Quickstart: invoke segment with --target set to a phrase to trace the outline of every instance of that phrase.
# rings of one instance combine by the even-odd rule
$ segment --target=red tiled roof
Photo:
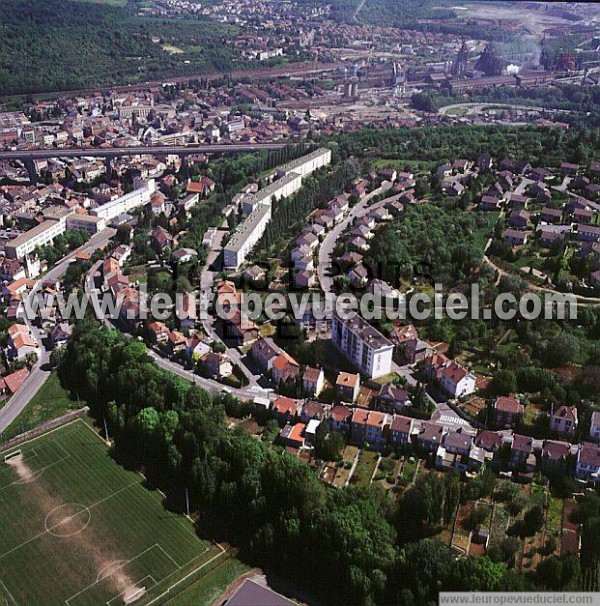
[[[348,419],[348,417],[352,416],[352,410],[345,406],[341,405],[337,405],[332,408],[330,412],[330,418],[339,423],[344,421]]]
[[[281,396],[274,402],[273,407],[273,411],[283,415],[287,413],[294,414],[296,413],[298,404],[297,405],[297,401],[289,397]]]
[[[340,372],[337,378],[336,385],[339,386],[343,386],[350,387],[354,388],[358,384],[359,378],[357,374],[348,373],[344,372]]]
[[[494,406],[498,411],[511,414],[518,414],[523,412],[523,406],[517,398],[510,396],[499,396],[496,400]]]
[[[28,376],[29,372],[26,368],[23,368],[3,378],[7,387],[11,394],[13,394],[20,388],[22,384]]]

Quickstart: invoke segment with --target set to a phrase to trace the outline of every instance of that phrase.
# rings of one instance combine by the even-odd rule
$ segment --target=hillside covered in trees
[[[395,503],[375,488],[361,489],[350,487],[332,491],[320,482],[310,467],[292,456],[252,437],[242,430],[227,430],[225,415],[250,413],[230,395],[213,395],[155,367],[142,343],[105,329],[95,322],[79,323],[58,365],[62,383],[90,403],[94,416],[107,419],[115,442],[114,455],[144,470],[150,485],[166,490],[171,507],[180,507],[185,486],[190,490],[192,508],[202,514],[203,529],[211,528],[214,535],[238,545],[242,558],[300,583],[325,603],[424,605],[436,603],[439,588],[461,590],[524,590],[537,588],[578,589],[598,566],[598,545],[594,533],[599,521],[597,501],[591,498],[583,518],[582,571],[577,557],[551,558],[542,569],[522,576],[483,556],[458,559],[440,542],[428,540],[455,509],[461,497],[458,475],[431,476],[419,480]],[[494,482],[476,480],[466,492],[483,496],[494,489]]]
[[[138,18],[130,14],[126,8],[62,0],[45,0],[41,2],[27,2],[23,0],[3,0],[0,12],[0,94],[27,93],[84,88],[130,83],[232,68],[233,53],[220,41],[234,31],[232,27],[211,22],[171,21]],[[163,48],[163,44],[170,44],[182,49],[182,53],[172,54]]]

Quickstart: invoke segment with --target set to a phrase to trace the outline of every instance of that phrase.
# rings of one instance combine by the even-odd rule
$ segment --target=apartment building
[[[156,190],[155,179],[149,179],[143,186],[115,199],[108,202],[96,208],[92,209],[91,213],[96,216],[104,219],[108,222],[122,214],[129,212],[134,209],[149,203],[152,195]]]
[[[242,200],[242,212],[249,215],[245,221],[240,225],[232,238],[224,248],[224,268],[230,270],[237,270],[245,261],[249,253],[261,238],[270,219],[272,211],[271,206],[273,199],[279,200],[291,195],[300,189],[303,177],[331,162],[331,149],[322,148],[278,168],[275,173],[281,177],[252,195],[245,196]]]
[[[17,237],[11,240],[5,244],[5,253],[8,258],[13,259],[23,259],[27,255],[34,251],[37,247],[46,245],[52,243],[55,238],[66,231],[66,224],[62,221],[48,219]]]
[[[319,148],[313,152],[302,157],[285,164],[278,168],[278,174],[288,174],[292,172],[304,176],[308,175],[322,167],[331,163],[331,150],[327,148]]]
[[[295,173],[289,173],[271,183],[254,194],[249,195],[243,198],[242,203],[242,213],[249,214],[261,204],[271,205],[273,199],[278,200],[290,196],[301,188],[302,182],[302,175]]]
[[[272,210],[270,205],[260,204],[249,216],[243,223],[239,225],[237,230],[224,248],[224,268],[236,270],[244,263],[247,256],[262,236],[271,217]]]
[[[366,376],[371,379],[377,378],[389,374],[392,369],[393,344],[377,330],[356,314],[349,319],[345,320],[335,313],[333,319],[331,339],[336,348]]]
[[[66,223],[67,230],[82,230],[86,231],[90,234],[93,235],[106,228],[106,220],[102,217],[91,215],[85,215],[73,214],[67,218]]]

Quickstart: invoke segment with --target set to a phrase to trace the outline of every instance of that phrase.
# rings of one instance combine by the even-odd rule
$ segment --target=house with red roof
[[[453,398],[458,398],[475,392],[476,377],[463,367],[453,361],[442,369],[439,377],[442,388]]]
[[[516,397],[510,396],[498,396],[493,405],[493,424],[500,428],[508,428],[515,427],[516,425],[521,419],[524,413],[524,406]]]
[[[165,324],[161,322],[156,321],[148,324],[148,331],[149,337],[153,344],[157,344],[162,343],[168,341],[170,333],[169,329]]]
[[[578,412],[576,407],[563,405],[555,409],[553,408],[550,417],[550,430],[554,433],[561,436],[569,437],[573,436],[578,423]]]
[[[271,411],[274,417],[279,421],[289,423],[295,418],[299,409],[299,401],[285,396],[281,396],[274,401]]]
[[[351,420],[353,412],[350,408],[344,405],[336,405],[330,410],[328,419],[330,428],[335,431],[339,431],[345,435],[349,435],[351,424]]]
[[[285,445],[294,448],[303,448],[305,441],[304,434],[306,427],[306,425],[302,423],[297,423],[294,425],[287,423],[282,429],[280,433],[280,440]]]
[[[404,416],[398,415],[394,415],[391,426],[390,437],[390,443],[399,448],[406,448],[412,444],[411,439],[414,423],[414,419]]]
[[[387,445],[392,419],[391,415],[377,411],[356,408],[352,416],[351,425],[351,438],[353,443],[357,445],[362,445],[366,443],[370,447],[374,449],[379,449],[383,448]]]
[[[308,397],[316,397],[323,391],[325,380],[323,369],[311,367],[307,367],[302,376],[302,387],[304,395]]]
[[[336,392],[338,400],[344,402],[353,403],[357,400],[360,390],[360,375],[352,373],[348,373],[340,371],[336,381]]]
[[[549,474],[563,474],[568,471],[571,472],[572,470],[568,469],[570,460],[571,446],[568,442],[545,440],[542,447],[540,463],[543,472]]]
[[[3,380],[6,389],[6,393],[11,394],[11,395],[17,392],[29,374],[29,370],[27,368],[23,368],[4,377]]]
[[[21,360],[27,357],[31,353],[37,353],[39,346],[37,342],[31,335],[28,327],[21,324],[13,324],[8,329],[8,338],[7,343],[8,347],[6,352],[9,359],[14,359]]]
[[[272,369],[271,369],[273,381],[277,384],[293,382],[298,377],[300,366],[298,362],[285,352],[281,350],[281,353],[277,356],[273,362]]]

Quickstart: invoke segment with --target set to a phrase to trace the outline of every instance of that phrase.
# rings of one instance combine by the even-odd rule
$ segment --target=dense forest
[[[461,492],[458,476],[450,474],[442,478],[432,475],[420,480],[395,503],[379,490],[350,487],[333,491],[322,484],[308,465],[241,430],[226,430],[226,414],[248,414],[231,395],[212,395],[154,366],[143,345],[91,321],[79,323],[65,351],[53,357],[59,361],[59,373],[62,383],[89,403],[96,418],[106,418],[115,443],[114,455],[144,470],[150,485],[166,490],[170,507],[179,507],[185,486],[190,490],[193,509],[201,514],[202,529],[239,546],[242,558],[299,582],[326,603],[425,605],[436,603],[439,588],[451,590],[524,590],[538,588],[596,588],[595,574],[598,570],[600,499],[590,495],[582,512],[582,559],[551,557],[539,571],[520,576],[502,564],[502,552],[494,561],[484,556],[457,559],[443,544],[428,539],[464,497],[477,498],[495,491],[495,480],[490,474],[472,481]]]
[[[384,279],[395,284],[398,278],[410,281],[415,277],[421,276],[442,284],[447,288],[459,282],[466,282],[475,270],[480,270],[484,244],[493,223],[488,215],[481,213],[465,212],[458,209],[446,209],[429,204],[421,206],[409,206],[403,218],[386,226],[373,241],[368,254],[369,263],[380,270]]]
[[[577,85],[562,84],[557,86],[532,88],[508,87],[492,87],[474,90],[458,95],[431,92],[417,93],[411,98],[411,105],[416,109],[424,111],[434,112],[442,107],[457,103],[473,102],[482,103],[504,103],[518,105],[522,105],[579,112],[592,112],[597,113],[600,105],[600,86],[581,87]]]
[[[373,156],[409,162],[425,162],[438,165],[462,156],[474,159],[486,153],[497,159],[509,158],[519,161],[524,160],[539,166],[557,166],[563,161],[586,163],[596,160],[600,141],[600,130],[582,127],[567,130],[557,129],[540,129],[536,127],[511,127],[495,125],[468,128],[442,127],[394,128],[382,129],[366,128],[354,133],[340,135],[335,138],[339,146],[339,153],[342,158],[351,156],[362,157]]]
[[[124,8],[63,0],[45,0],[41,2],[27,2],[23,0],[3,0],[0,12],[0,94],[26,93],[73,89],[131,83],[218,70],[228,71],[233,65],[233,54],[221,41],[225,36],[229,38],[234,30],[229,26],[204,21],[169,21],[146,19],[133,16]],[[170,53],[162,47],[166,44],[179,48],[183,53]]]

